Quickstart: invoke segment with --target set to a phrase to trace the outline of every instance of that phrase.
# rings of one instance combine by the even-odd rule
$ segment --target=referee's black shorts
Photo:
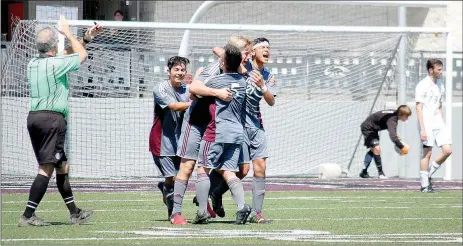
[[[65,136],[66,135],[67,123],[63,114],[51,111],[30,111],[27,120],[27,127],[35,155],[39,165],[46,164],[54,164],[58,168],[62,167],[62,162],[67,160],[64,150]]]

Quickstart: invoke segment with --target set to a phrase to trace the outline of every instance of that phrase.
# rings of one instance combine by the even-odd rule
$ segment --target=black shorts
[[[50,111],[35,111],[33,112],[29,112],[27,119],[27,126],[29,134],[36,158],[39,165],[53,163],[58,168],[62,167],[62,162],[67,160],[64,150],[65,138],[67,126],[67,123],[63,115],[59,113]]]
[[[364,145],[368,148],[372,148],[378,145],[379,145],[379,135],[377,131],[373,131],[367,130],[362,128],[361,130],[364,137]]]

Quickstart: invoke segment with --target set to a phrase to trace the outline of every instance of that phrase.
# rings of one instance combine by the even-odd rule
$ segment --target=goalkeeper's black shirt
[[[397,135],[398,115],[397,110],[383,110],[372,114],[363,122],[361,126],[362,132],[376,132],[387,129],[389,133],[391,139],[394,144],[401,150],[404,146],[400,141]]]

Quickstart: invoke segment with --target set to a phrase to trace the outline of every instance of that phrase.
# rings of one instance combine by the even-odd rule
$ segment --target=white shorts
[[[427,130],[426,132],[427,136],[427,141],[423,141],[423,145],[430,147],[433,147],[435,142],[438,147],[442,147],[444,145],[451,145],[451,140],[447,130],[444,126],[443,128]]]

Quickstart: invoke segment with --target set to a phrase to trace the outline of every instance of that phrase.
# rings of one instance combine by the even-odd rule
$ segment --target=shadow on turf
[[[68,222],[48,222],[53,226],[77,226]],[[95,225],[95,223],[87,222],[82,224],[76,225],[78,226],[93,225]]]
[[[232,220],[209,220],[208,224],[232,224],[236,221]],[[156,222],[169,222],[170,224],[170,220],[164,219],[156,219],[151,221]],[[194,220],[189,220],[187,219],[188,224],[192,224],[192,221]]]

